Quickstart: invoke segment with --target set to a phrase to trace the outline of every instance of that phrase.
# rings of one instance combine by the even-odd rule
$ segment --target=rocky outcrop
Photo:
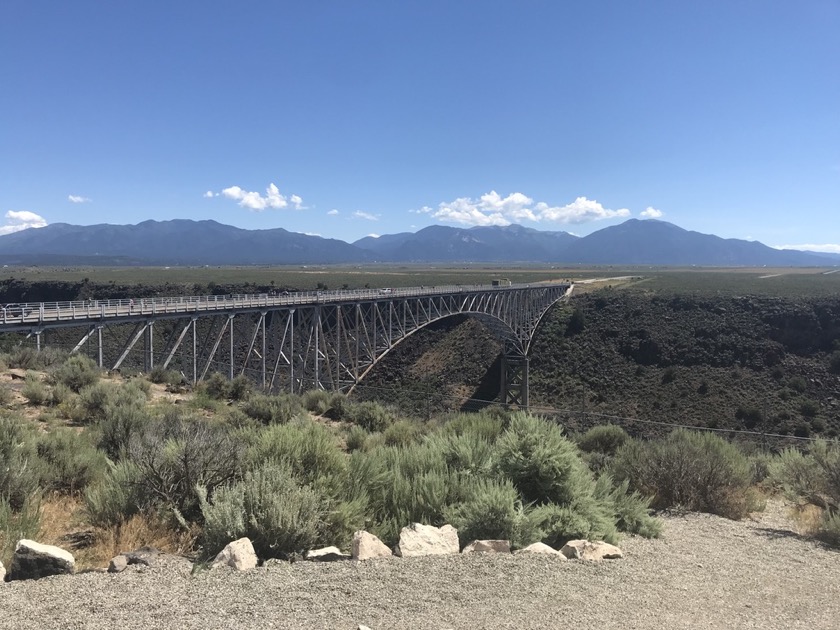
[[[252,544],[249,538],[244,537],[228,544],[215,558],[210,567],[212,569],[227,566],[239,571],[254,569],[257,565],[257,557]]]
[[[147,567],[152,565],[154,561],[160,553],[159,549],[149,546],[143,546],[133,551],[122,554],[126,558],[128,565],[139,565],[142,567]]]
[[[458,554],[460,549],[458,536],[455,528],[447,524],[439,528],[418,523],[414,523],[401,529],[399,542],[395,550],[395,555],[403,557],[412,557],[434,555]]]
[[[326,562],[349,559],[350,556],[341,552],[336,546],[330,546],[319,549],[307,551],[305,555],[305,560]]]
[[[566,556],[559,551],[542,542],[537,542],[517,551],[516,553],[533,553],[551,555],[563,560],[567,560]]]
[[[65,550],[54,546],[41,544],[31,540],[22,539],[17,544],[8,577],[9,580],[19,580],[36,579],[52,575],[73,574],[75,567],[75,560],[72,554]]]
[[[570,559],[577,559],[598,561],[604,559],[617,559],[623,557],[622,551],[617,547],[602,541],[572,540],[567,543],[561,550],[562,555]]]
[[[511,549],[509,540],[475,540],[467,545],[461,552],[465,554],[476,553],[510,553]]]
[[[351,558],[355,560],[367,560],[371,559],[392,557],[392,552],[378,537],[363,530],[355,532],[353,537]]]

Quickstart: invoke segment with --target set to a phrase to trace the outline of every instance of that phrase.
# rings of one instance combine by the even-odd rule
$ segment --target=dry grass
[[[807,503],[795,504],[790,507],[789,512],[790,519],[795,525],[796,533],[803,536],[812,537],[816,535],[820,530],[822,523],[824,509],[817,506]]]
[[[163,552],[177,554],[191,554],[194,550],[198,531],[176,531],[161,518],[150,514],[136,515],[120,526],[111,529],[91,528],[85,522],[84,502],[79,498],[54,495],[41,503],[41,525],[38,541],[46,544],[55,545],[70,550],[75,557],[77,570],[83,570],[107,567],[111,558],[124,552],[132,551],[144,546],[151,546]],[[84,539],[88,544],[79,548],[70,543],[78,539]]]

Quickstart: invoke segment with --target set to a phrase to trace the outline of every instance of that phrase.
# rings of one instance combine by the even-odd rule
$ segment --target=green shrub
[[[40,501],[38,497],[33,495],[25,500],[23,504],[14,510],[11,504],[5,497],[0,496],[0,561],[4,566],[9,567],[18,541],[22,539],[37,539],[40,531],[41,517]]]
[[[324,390],[309,390],[302,395],[301,400],[304,408],[309,411],[316,414],[321,415],[325,414],[330,408],[330,403],[333,396],[331,392]]]
[[[834,374],[840,374],[840,350],[835,350],[829,357],[829,371]]]
[[[57,429],[40,436],[37,445],[37,452],[44,465],[42,469],[41,484],[44,489],[67,494],[74,494],[81,491],[104,475],[107,462],[105,455],[96,449],[87,436],[70,429]]]
[[[228,390],[230,398],[235,401],[239,401],[247,399],[251,394],[253,390],[253,384],[243,375],[239,375],[232,380],[229,384]]]
[[[538,532],[541,540],[552,547],[559,548],[569,541],[575,539],[602,540],[614,544],[618,541],[618,533],[608,505],[590,496],[570,504],[562,505],[548,503],[537,506],[528,514],[532,525]]]
[[[746,429],[752,429],[759,425],[763,422],[763,414],[761,410],[754,406],[739,404],[735,412],[735,418],[743,422]]]
[[[619,531],[631,533],[648,538],[655,538],[661,535],[663,525],[662,521],[652,516],[649,509],[652,501],[652,497],[645,497],[636,492],[630,491],[627,479],[616,485],[610,475],[604,474],[597,479],[595,495],[610,504],[612,513]]]
[[[787,384],[790,389],[799,393],[804,393],[807,387],[807,384],[804,378],[800,376],[796,376],[789,379]]]
[[[770,477],[785,493],[790,498],[796,500],[802,498],[818,506],[836,511],[840,505],[840,443],[817,440],[811,444],[806,454],[794,449],[785,449],[771,464]]]
[[[242,412],[264,424],[285,424],[300,416],[303,411],[303,407],[298,397],[287,394],[280,394],[272,396],[260,394],[254,394],[241,405]]]
[[[352,405],[346,418],[350,422],[358,425],[372,432],[382,432],[393,423],[395,419],[392,413],[387,409],[378,403],[367,401]]]
[[[231,383],[225,376],[218,372],[212,372],[210,376],[201,383],[201,388],[212,400],[224,400],[229,399],[231,390],[230,385]]]
[[[807,418],[815,418],[819,411],[819,404],[813,400],[807,399],[803,399],[799,404],[799,410],[802,415]]]
[[[146,405],[144,392],[131,384],[114,389],[100,389],[100,383],[82,392],[82,397],[87,399],[87,403],[91,409],[97,409],[90,414],[99,418],[96,427],[98,445],[113,461],[122,458],[127,450],[132,437],[140,432],[143,426],[151,421],[151,415]]]
[[[19,346],[12,351],[8,356],[7,361],[9,367],[23,369],[43,370],[64,362],[68,356],[67,352],[51,346],[46,347],[40,351],[30,346]]]
[[[67,386],[61,383],[57,383],[50,388],[48,399],[48,404],[54,407],[58,407],[68,402],[73,396],[72,390]]]
[[[166,370],[159,366],[157,366],[150,371],[148,375],[148,380],[152,383],[166,385],[168,389],[173,389],[180,388],[184,383],[184,377],[176,370]]]
[[[449,470],[467,473],[474,476],[491,476],[493,472],[493,464],[495,460],[495,447],[482,433],[474,433],[470,432],[462,434],[440,432],[430,436],[427,441],[429,447],[443,462]]]
[[[23,396],[31,405],[40,406],[45,405],[49,398],[49,392],[47,387],[42,381],[39,375],[29,370],[26,374],[24,385],[21,392]]]
[[[654,497],[653,505],[658,508],[677,507],[716,514],[730,518],[742,518],[755,507],[751,490],[752,473],[748,459],[738,448],[713,434],[677,429],[663,439],[646,442],[630,442],[618,451],[613,463],[613,471],[618,481],[627,480],[631,489]]]
[[[241,445],[223,424],[212,424],[207,421],[182,415],[176,410],[172,410],[161,418],[146,423],[131,437],[126,456],[139,470],[138,482],[145,495],[156,497],[161,506],[173,510],[176,517],[188,521],[197,519],[200,515],[197,491],[203,489],[211,494],[215,488],[231,481],[241,473],[243,450]]]
[[[259,558],[290,557],[313,548],[322,541],[321,534],[325,515],[319,494],[311,488],[300,484],[291,470],[279,464],[268,464],[255,470],[247,472],[243,480],[217,488],[211,500],[204,489],[199,496],[203,519],[204,553],[210,558],[233,539],[248,536]]]
[[[361,450],[365,448],[365,444],[369,435],[370,435],[366,430],[359,426],[353,425],[347,430],[345,439],[347,450],[351,452]]]
[[[622,446],[631,438],[622,427],[615,425],[609,424],[607,425],[595,426],[579,437],[577,439],[577,445],[583,451],[589,453],[598,453],[613,456],[621,446]]]
[[[569,504],[582,494],[592,493],[594,486],[594,481],[588,469],[579,456],[577,447],[563,435],[558,426],[545,420],[522,413],[514,415],[508,428],[496,442],[496,466],[499,472],[511,480],[519,491],[524,502],[540,504],[544,503]]]
[[[504,430],[510,419],[510,415],[503,410],[490,409],[475,413],[462,413],[453,415],[446,418],[443,427],[444,432],[459,435],[469,434],[478,436],[490,443],[494,443]]]
[[[52,372],[52,377],[56,383],[60,383],[65,385],[75,392],[80,392],[83,388],[91,386],[99,380],[100,374],[100,370],[94,361],[88,357],[78,354],[72,354],[65,362]]]
[[[458,529],[459,537],[462,547],[477,539],[502,539],[511,541],[513,547],[520,548],[540,539],[541,532],[532,526],[523,509],[517,491],[509,480],[479,479],[471,480],[465,501],[444,508],[444,519]]]
[[[83,389],[79,394],[80,402],[81,406],[84,411],[85,421],[90,422],[100,420],[106,416],[107,410],[113,401],[115,387],[109,383],[100,381]]]
[[[250,468],[255,469],[267,462],[272,462],[287,467],[300,483],[312,485],[330,496],[338,498],[342,489],[347,467],[347,460],[340,448],[336,436],[323,426],[309,420],[285,425],[274,425],[266,428],[259,432],[255,441],[248,450],[247,459]]]
[[[12,511],[21,510],[38,491],[42,464],[37,454],[35,430],[17,417],[0,415],[0,495],[9,505]]]
[[[390,446],[407,446],[420,440],[424,434],[423,428],[419,423],[406,420],[400,420],[386,428],[383,434],[385,445]]]
[[[130,461],[121,461],[110,465],[105,475],[99,482],[87,487],[84,493],[85,510],[87,521],[95,527],[108,528],[120,525],[152,504],[152,499],[145,491],[140,469]]]
[[[825,543],[834,547],[840,547],[840,512],[837,511],[825,510],[820,526],[816,536]]]
[[[8,384],[4,383],[0,383],[0,405],[7,405],[12,402],[13,398],[11,389]]]

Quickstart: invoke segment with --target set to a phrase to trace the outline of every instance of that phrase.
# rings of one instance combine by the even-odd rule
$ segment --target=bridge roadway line
[[[558,281],[504,286],[486,285],[450,285],[444,286],[295,292],[284,295],[256,294],[159,297],[130,299],[88,300],[53,302],[4,304],[0,310],[0,333],[32,331],[40,327],[51,328],[83,325],[87,323],[124,321],[128,323],[152,317],[162,319],[208,313],[257,311],[268,308],[354,303],[362,301],[383,301],[399,298],[509,291],[541,288],[568,283]]]

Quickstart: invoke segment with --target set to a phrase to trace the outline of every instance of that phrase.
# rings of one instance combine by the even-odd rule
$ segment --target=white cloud
[[[45,219],[39,215],[29,211],[9,211],[5,213],[6,224],[0,227],[0,235],[8,234],[30,228],[39,228],[44,227],[48,224]]]
[[[366,212],[360,211],[356,211],[353,213],[353,217],[366,220],[373,221],[377,221],[379,220],[378,216]]]
[[[645,210],[640,213],[640,216],[644,218],[656,219],[662,217],[665,213],[655,208],[649,206]]]
[[[303,200],[297,195],[292,195],[288,198],[281,194],[277,186],[272,182],[267,188],[264,196],[258,192],[247,191],[238,186],[233,186],[223,189],[220,194],[226,198],[237,201],[240,206],[259,212],[269,209],[286,209],[291,204],[294,209],[303,209]],[[203,197],[219,196],[219,194],[208,190]]]
[[[504,226],[524,220],[533,222],[546,221],[570,224],[577,224],[600,220],[630,216],[630,211],[626,209],[612,210],[605,208],[595,200],[579,197],[573,202],[564,206],[551,206],[544,202],[537,202],[523,193],[515,192],[503,198],[495,190],[483,195],[477,200],[466,197],[458,198],[451,202],[440,203],[437,208],[425,207],[413,212],[430,215],[442,221],[474,226]]]
[[[335,216],[339,214],[339,210],[335,209],[329,210],[326,214],[330,216]]]
[[[827,253],[833,253],[840,254],[840,244],[796,244],[792,245],[777,245],[772,247],[783,250],[794,250],[809,251]]]
[[[74,195],[68,195],[68,200],[73,203],[79,204],[80,203],[84,203],[91,202],[91,199],[86,197]]]
[[[207,190],[203,195],[204,198],[209,198],[218,197],[219,195],[220,194],[215,192]]]

